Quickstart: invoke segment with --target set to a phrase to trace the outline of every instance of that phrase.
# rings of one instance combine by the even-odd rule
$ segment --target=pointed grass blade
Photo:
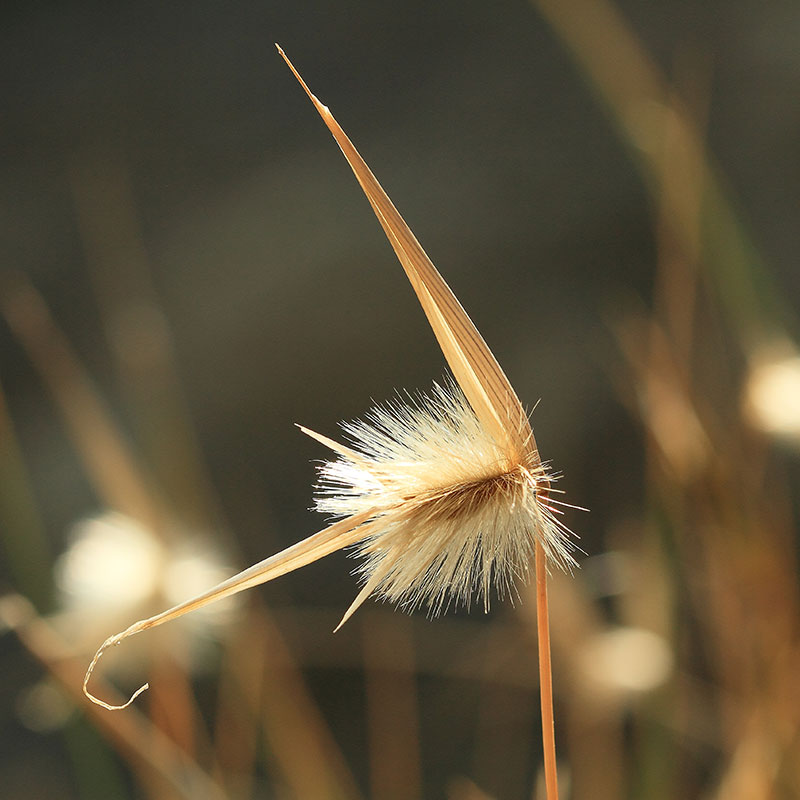
[[[214,602],[267,582],[312,563],[336,551],[354,544],[369,534],[369,520],[376,512],[372,508],[359,514],[345,518],[220,583],[206,592],[147,619],[138,621],[122,632],[108,638],[97,651],[86,673],[83,684],[84,694],[93,702],[109,710],[121,710],[130,705],[149,685],[145,684],[136,691],[124,705],[111,705],[99,699],[89,691],[88,684],[96,666],[105,651],[131,636],[161,625]]]
[[[518,462],[532,456],[538,460],[535,442],[526,413],[502,369],[465,311],[348,137],[336,121],[328,108],[315,97],[281,48],[276,47],[303,88],[338,144],[369,201],[419,300],[452,372],[481,422],[506,452],[511,462]]]

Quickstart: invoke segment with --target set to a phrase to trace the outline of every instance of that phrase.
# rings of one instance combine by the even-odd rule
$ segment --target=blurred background
[[[800,175],[800,10],[795,2],[614,2],[607,0],[219,3],[28,2],[5,5],[0,30],[3,123],[0,127],[0,669],[0,784],[4,798],[339,798],[480,800],[542,797],[535,624],[531,587],[520,587],[520,600],[431,620],[370,601],[336,636],[331,632],[358,589],[343,553],[126,643],[103,659],[93,687],[109,701],[149,680],[153,688],[128,711],[114,715],[89,705],[79,692],[88,658],[107,636],[318,530],[325,522],[309,509],[321,446],[297,432],[295,421],[328,435],[399,389],[424,390],[444,374],[444,361],[405,277],[338,149],[272,46],[277,40],[354,141],[491,346],[532,415],[541,452],[563,476],[566,499],[591,510],[567,515],[584,551],[575,576],[552,575],[551,600],[557,745],[563,798],[794,798],[800,796],[800,612],[796,552],[800,476],[799,227]]]

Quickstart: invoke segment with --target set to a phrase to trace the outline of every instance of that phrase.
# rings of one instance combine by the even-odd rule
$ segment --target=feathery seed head
[[[358,571],[366,581],[357,603],[373,593],[411,609],[425,603],[434,614],[454,602],[468,605],[475,589],[488,609],[491,583],[496,585],[501,595],[512,590],[515,579],[527,577],[537,537],[552,560],[565,568],[573,564],[567,530],[555,518],[549,499],[551,477],[533,452],[524,460],[509,461],[508,454],[483,427],[458,386],[452,382],[443,387],[435,385],[432,393],[407,403],[398,401],[371,409],[364,420],[342,425],[355,449],[337,447],[340,457],[321,466],[316,504],[317,510],[345,517],[372,510],[368,534],[356,547],[364,561]]]

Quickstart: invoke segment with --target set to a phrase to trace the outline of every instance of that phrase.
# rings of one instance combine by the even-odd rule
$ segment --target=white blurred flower
[[[630,694],[650,691],[661,685],[668,679],[673,667],[673,657],[670,647],[664,638],[648,630],[632,627],[620,627],[592,636],[584,647],[580,663],[585,676],[600,689],[616,694]]]
[[[219,552],[197,537],[190,537],[166,547],[154,533],[133,519],[119,513],[108,512],[80,520],[71,530],[69,547],[56,562],[55,577],[60,596],[61,612],[54,621],[77,648],[91,651],[106,637],[108,630],[152,613],[166,603],[178,603],[214,585],[230,575],[232,570],[226,568]],[[134,641],[121,652],[109,655],[109,666],[119,672],[139,669],[139,663],[152,647],[166,647],[186,666],[200,666],[208,652],[208,642],[223,632],[237,603],[235,597],[203,609],[179,622],[176,631],[183,629],[184,633],[161,640],[145,637]]]
[[[791,342],[782,342],[763,349],[753,358],[745,393],[745,406],[747,414],[754,425],[767,433],[793,440],[800,445],[800,355]]]
[[[165,566],[162,594],[169,605],[176,605],[203,592],[226,579],[232,574],[232,570],[225,567],[209,552],[183,548],[178,549]],[[185,625],[204,627],[211,625],[215,627],[228,625],[235,610],[240,604],[240,597],[229,597],[207,606],[201,607],[185,618]]]
[[[109,513],[85,519],[75,525],[71,533],[71,545],[56,563],[56,583],[62,595],[64,606],[79,609],[128,609],[144,602],[157,591],[166,554],[161,544],[150,531],[133,520],[120,514]]]

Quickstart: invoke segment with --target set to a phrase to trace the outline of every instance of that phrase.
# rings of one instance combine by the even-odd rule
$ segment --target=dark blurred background
[[[796,797],[800,791],[796,539],[800,386],[797,338],[800,175],[800,11],[795,3],[466,2],[214,3],[21,3],[5,5],[0,28],[0,146],[2,461],[0,783],[5,797],[228,797],[523,798],[538,796],[540,751],[533,603],[527,597],[431,621],[371,603],[334,637],[331,631],[357,590],[342,553],[259,589],[216,618],[146,635],[115,652],[104,674],[126,690],[149,678],[155,688],[123,717],[90,710],[77,692],[87,658],[107,635],[322,527],[309,507],[321,447],[292,426],[297,421],[327,435],[399,389],[424,390],[444,374],[444,360],[401,270],[340,152],[272,45],[277,40],[353,140],[493,349],[532,416],[540,451],[562,473],[567,499],[592,510],[566,519],[581,538],[583,570],[553,580],[556,718],[564,797]]]

